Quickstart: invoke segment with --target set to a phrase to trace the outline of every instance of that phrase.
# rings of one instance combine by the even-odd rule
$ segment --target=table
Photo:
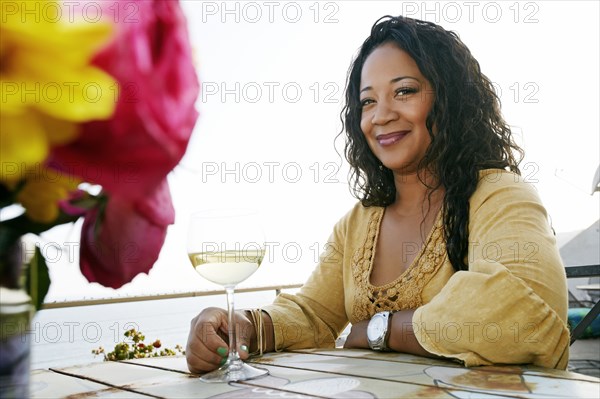
[[[380,353],[367,350],[318,349],[267,354],[250,362],[270,370],[269,376],[239,383],[204,383],[188,372],[184,356],[161,357],[118,362],[102,362],[76,367],[32,371],[31,398],[85,397],[128,398],[292,398],[401,398],[405,397],[468,398],[517,398],[598,398],[600,390],[600,379],[576,373],[530,366],[493,366],[465,368],[454,362],[395,353]]]

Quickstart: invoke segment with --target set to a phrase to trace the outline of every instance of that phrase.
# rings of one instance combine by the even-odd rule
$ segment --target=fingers
[[[245,312],[236,312],[235,316],[237,328],[236,335],[237,333],[237,348],[239,355],[242,360],[246,360],[249,356],[251,344],[256,335],[254,326],[250,320],[247,316]]]
[[[222,365],[225,361],[229,352],[228,341],[228,332],[227,311],[217,308],[207,308],[192,320],[186,348],[186,358],[189,370],[194,373],[201,373],[214,370]],[[256,336],[254,326],[244,312],[236,312],[234,317],[236,328],[237,350],[240,357],[243,361],[248,358],[252,341]]]
[[[207,308],[192,320],[186,348],[186,358],[189,370],[194,373],[200,373],[214,370],[224,363],[228,352],[228,346],[226,340],[222,338],[227,335],[222,333],[223,330],[227,331],[227,319],[225,310],[214,308]]]

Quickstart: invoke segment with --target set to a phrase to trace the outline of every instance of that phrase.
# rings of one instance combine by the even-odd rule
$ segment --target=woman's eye
[[[396,90],[396,95],[405,95],[412,94],[417,92],[417,89],[408,87],[404,87]]]
[[[360,101],[361,108],[362,107],[364,107],[373,103],[373,100],[371,99],[364,99]]]

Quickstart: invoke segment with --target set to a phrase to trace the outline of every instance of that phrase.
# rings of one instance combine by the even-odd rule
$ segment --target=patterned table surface
[[[91,398],[95,397],[112,398],[359,398],[538,398],[600,398],[600,379],[570,372],[526,366],[502,366],[465,368],[454,362],[424,358],[410,355],[357,350],[331,349],[272,353],[253,359],[252,363],[269,370],[268,376],[240,383],[204,383],[188,372],[185,357],[162,357],[119,362],[105,362],[66,368],[32,371],[31,398]]]

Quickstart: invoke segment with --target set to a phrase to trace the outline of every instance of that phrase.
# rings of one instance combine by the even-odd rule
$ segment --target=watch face
[[[384,330],[386,326],[385,325],[386,321],[384,319],[381,315],[375,315],[371,320],[368,325],[367,330],[367,336],[369,340],[374,341],[383,335]]]

